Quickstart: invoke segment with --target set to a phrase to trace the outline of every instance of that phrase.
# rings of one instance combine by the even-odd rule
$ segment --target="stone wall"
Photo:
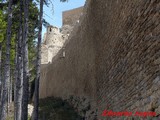
[[[61,50],[52,60],[52,64],[46,65],[48,66],[42,69],[40,89],[40,98],[51,96],[59,96],[64,98],[70,95],[79,96],[85,96],[89,98],[92,103],[91,109],[98,108],[98,118],[105,119],[107,117],[102,117],[101,114],[103,110],[108,109],[115,111],[123,111],[125,110],[133,112],[138,111],[154,111],[158,114],[160,114],[160,45],[160,0],[109,0],[105,1],[99,0],[88,0],[84,8],[83,16],[81,17],[80,22],[74,29],[65,45],[65,49]],[[66,53],[65,57],[61,57],[64,51]],[[88,120],[92,120],[91,118],[87,118]]]
[[[76,8],[71,10],[65,11],[62,13],[63,25],[69,25],[74,26],[78,21],[81,15],[82,15],[83,7],[78,7],[80,8]]]
[[[93,81],[87,81],[90,79],[94,80],[94,67],[95,63],[94,58],[94,50],[93,43],[92,39],[87,39],[88,36],[84,36],[84,33],[88,31],[88,28],[84,29],[85,25],[82,29],[81,27],[82,23],[80,21],[80,23],[76,25],[73,31],[69,37],[69,40],[67,40],[63,47],[65,49],[61,49],[58,53],[52,60],[52,64],[48,64],[43,70],[42,68],[42,72],[41,77],[42,75],[41,83],[42,81],[40,95],[41,98],[49,96],[61,96],[77,94],[78,95],[84,94],[84,93],[89,96],[93,96],[95,94],[91,93],[95,90]],[[65,51],[65,57],[62,56]],[[84,39],[82,41],[82,35]],[[44,76],[43,72],[44,73],[46,74]],[[92,90],[88,89],[92,88]],[[79,20],[82,21],[84,20]],[[79,34],[78,36],[76,35]]]
[[[96,78],[98,91],[97,92],[97,104],[100,110],[108,109],[105,107],[107,106],[114,111],[118,111],[129,110],[133,112],[136,111],[156,111],[157,114],[160,113],[160,63],[160,16],[159,12],[160,8],[160,0],[153,0],[149,1],[143,0],[116,0],[114,1],[110,0],[106,2],[105,1],[93,0],[92,2],[91,11],[94,11],[96,16],[91,16],[96,19],[92,20],[92,25],[96,24],[93,35],[94,35],[95,46],[96,56]]]

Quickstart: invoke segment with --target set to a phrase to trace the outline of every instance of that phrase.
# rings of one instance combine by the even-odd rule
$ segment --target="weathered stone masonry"
[[[83,16],[81,17],[80,22],[74,29],[65,46],[65,51],[66,55],[65,58],[60,58],[63,50],[62,50],[53,58],[52,63],[43,69],[42,68],[40,91],[40,97],[55,96],[66,97],[70,95],[85,96],[92,100],[92,109],[98,108],[98,118],[107,119],[100,115],[104,109],[110,109],[114,111],[121,111],[126,110],[134,112],[135,111],[154,111],[158,114],[160,114],[160,45],[160,0],[88,0],[84,8]],[[92,120],[92,117],[87,119]]]
[[[82,16],[83,7],[78,7],[80,8],[76,8],[71,10],[65,11],[62,13],[63,21],[63,25],[75,25],[78,21],[80,17],[81,16]]]
[[[147,1],[143,0],[134,0],[130,1],[120,0],[104,2],[104,1],[93,0],[91,3],[91,8],[96,14],[94,21],[91,22],[94,24],[96,23],[94,34],[93,32],[96,50],[96,78],[98,91],[97,94],[97,102],[100,101],[98,104],[99,108],[105,109],[106,105],[109,105],[112,110],[117,111],[121,111],[126,109],[133,111],[139,110],[140,111],[146,111],[151,110],[160,113],[160,94],[160,10],[160,1],[156,0]]]

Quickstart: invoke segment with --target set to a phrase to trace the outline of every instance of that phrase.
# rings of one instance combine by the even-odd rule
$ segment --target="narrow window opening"
[[[66,54],[65,52],[65,48],[63,46],[62,51],[62,56],[59,58],[65,58]]]
[[[63,59],[65,56],[65,51],[63,51]]]
[[[50,33],[52,31],[51,27],[50,29]]]

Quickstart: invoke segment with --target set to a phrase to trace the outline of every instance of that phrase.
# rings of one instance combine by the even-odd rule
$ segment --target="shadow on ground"
[[[39,116],[40,120],[83,120],[83,118],[79,115],[78,114],[74,109],[72,106],[70,106],[68,102],[64,100],[60,99],[62,98],[47,97],[49,98],[41,99],[40,102],[40,114]]]

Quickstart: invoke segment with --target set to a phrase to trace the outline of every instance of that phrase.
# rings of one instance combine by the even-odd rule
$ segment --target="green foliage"
[[[2,10],[0,10],[0,43],[3,42],[3,41],[5,37],[6,27],[7,23],[6,23],[4,15]]]
[[[36,56],[36,40],[38,36],[38,22],[39,10],[37,6],[37,2],[38,4],[39,0],[34,1],[32,0],[29,5],[29,28],[28,33],[29,31],[28,38],[29,56],[29,70],[30,68],[32,78],[31,78],[33,81],[35,74],[35,70],[31,70],[34,69]],[[19,27],[19,21],[18,23],[20,12],[19,1],[15,0],[13,3],[13,10],[12,27],[12,31],[11,48],[11,69],[14,69],[15,65],[14,66],[15,52],[15,46],[17,38]],[[1,5],[0,12],[0,43],[2,43],[2,52],[5,53],[5,48],[6,42],[5,44],[6,39],[6,35],[7,21],[7,1],[3,0],[0,0],[0,7]],[[49,0],[44,0],[44,4],[48,7],[51,1]],[[46,28],[49,24],[44,18],[43,20],[43,24]],[[5,60],[5,56],[6,55],[2,54],[2,59]],[[61,2],[65,2],[69,0],[60,0]]]
[[[37,36],[38,30],[38,19],[39,11],[37,5],[34,1],[31,1],[29,5],[29,21],[28,26],[29,24],[28,37],[29,57],[29,68],[31,72],[32,80],[35,79],[32,77],[35,77],[35,74],[34,69],[33,71],[35,65],[34,61],[36,58],[36,41],[38,34]],[[11,52],[10,50],[11,56],[10,62],[11,66],[11,69],[15,69],[15,62],[14,64],[15,58],[15,51],[16,47],[15,47],[17,39],[19,27],[19,23],[20,9],[19,1],[18,1],[13,5],[12,20],[12,30],[11,47]],[[7,20],[7,8],[6,4],[9,4],[6,1],[2,3],[2,0],[0,0],[0,6],[2,6],[4,7],[0,9],[0,43],[2,43],[2,59],[4,62],[5,58],[5,54],[6,42],[6,38]],[[23,19],[23,16],[22,17]]]

